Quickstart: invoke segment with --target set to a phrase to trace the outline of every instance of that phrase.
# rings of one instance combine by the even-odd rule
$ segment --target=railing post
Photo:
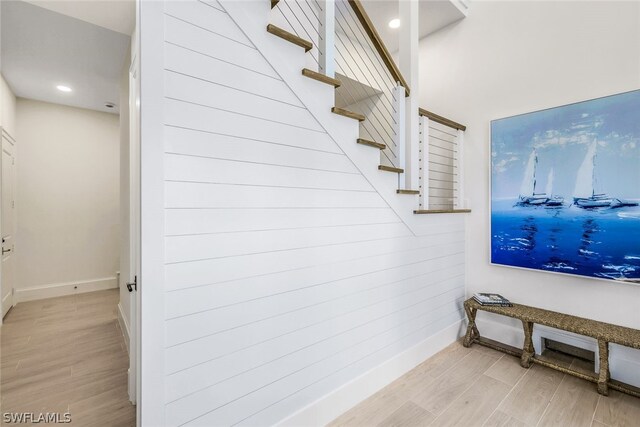
[[[327,0],[321,2],[320,21],[319,50],[319,71],[330,77],[335,77],[335,0]]]
[[[405,96],[405,88],[398,82],[393,90],[393,101],[394,115],[393,119],[394,135],[394,142],[397,148],[397,159],[398,167],[405,170],[406,164],[406,116],[405,111],[406,107]],[[402,183],[402,179],[400,179],[398,184],[400,189],[405,188]]]
[[[429,119],[424,116],[419,116],[419,179],[420,201],[420,210],[429,210],[429,171],[428,167],[429,163]]]
[[[419,80],[419,0],[400,0],[399,5],[400,28],[399,41],[399,67],[411,90],[410,96],[406,98],[406,107],[409,112],[406,116],[406,125],[405,178],[402,186],[407,189],[417,189],[419,176],[418,163],[419,155],[418,151],[419,131],[419,117],[418,112],[420,91]]]
[[[463,150],[464,144],[464,131],[458,128],[456,141],[457,149],[457,158],[456,162],[457,170],[457,182],[455,187],[457,190],[457,196],[455,200],[454,205],[455,209],[465,209],[464,192],[464,154]]]

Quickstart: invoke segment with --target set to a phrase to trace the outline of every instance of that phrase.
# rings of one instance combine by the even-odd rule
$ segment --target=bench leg
[[[531,365],[532,361],[535,351],[532,340],[533,324],[532,322],[527,322],[523,320],[522,322],[525,336],[522,356],[521,357],[521,366],[528,369]]]
[[[475,321],[477,310],[473,308],[469,307],[465,304],[465,309],[468,319],[468,326],[466,334],[463,343],[463,347],[470,347],[474,340],[480,336],[479,332],[476,326]]]
[[[602,340],[598,340],[599,354],[599,367],[598,392],[599,393],[607,397],[609,393],[608,388],[608,383],[610,379],[609,360],[609,343]]]

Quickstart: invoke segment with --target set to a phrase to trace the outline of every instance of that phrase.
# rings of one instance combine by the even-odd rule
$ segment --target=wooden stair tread
[[[384,171],[396,173],[404,173],[404,170],[400,168],[392,167],[391,166],[379,165],[378,168],[379,170]]]
[[[396,190],[397,194],[403,194],[416,195],[420,194],[420,191],[418,190],[400,189],[398,189]]]
[[[437,214],[456,213],[470,213],[472,209],[452,209],[448,210],[440,209],[432,209],[428,210],[414,210],[414,214]]]
[[[336,114],[340,115],[357,120],[361,122],[365,120],[365,116],[361,114],[337,107],[332,107],[331,111]]]
[[[318,81],[324,83],[334,86],[336,88],[341,86],[340,80],[327,76],[324,74],[305,68],[302,71],[302,75]]]
[[[382,150],[386,149],[386,144],[374,142],[374,141],[369,140],[361,138],[358,138],[356,143],[369,146]]]
[[[285,30],[270,23],[267,27],[267,32],[268,32],[274,35],[292,43],[305,49],[305,53],[312,49],[313,46],[312,43]]]
[[[278,4],[280,0],[271,0],[271,7],[272,9]]]

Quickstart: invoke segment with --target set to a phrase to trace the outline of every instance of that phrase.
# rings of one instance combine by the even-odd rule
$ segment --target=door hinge
[[[128,282],[126,285],[129,292],[137,291],[137,276],[134,276],[134,282]]]

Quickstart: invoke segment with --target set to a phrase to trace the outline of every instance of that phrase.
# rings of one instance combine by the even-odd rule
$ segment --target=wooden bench
[[[480,305],[472,298],[465,301],[464,306],[469,322],[463,345],[468,347],[476,343],[520,357],[522,367],[529,368],[534,362],[596,383],[599,394],[608,395],[609,388],[640,397],[640,389],[611,379],[609,368],[609,344],[613,343],[633,348],[640,349],[640,330],[629,328],[547,310],[523,305],[515,304],[511,307],[487,306]],[[559,364],[552,360],[535,355],[532,337],[534,323],[594,338],[597,340],[599,352],[599,374],[575,370]],[[480,337],[475,320],[478,310],[502,315],[521,320],[524,331],[524,345],[522,350],[499,343],[495,341]]]

